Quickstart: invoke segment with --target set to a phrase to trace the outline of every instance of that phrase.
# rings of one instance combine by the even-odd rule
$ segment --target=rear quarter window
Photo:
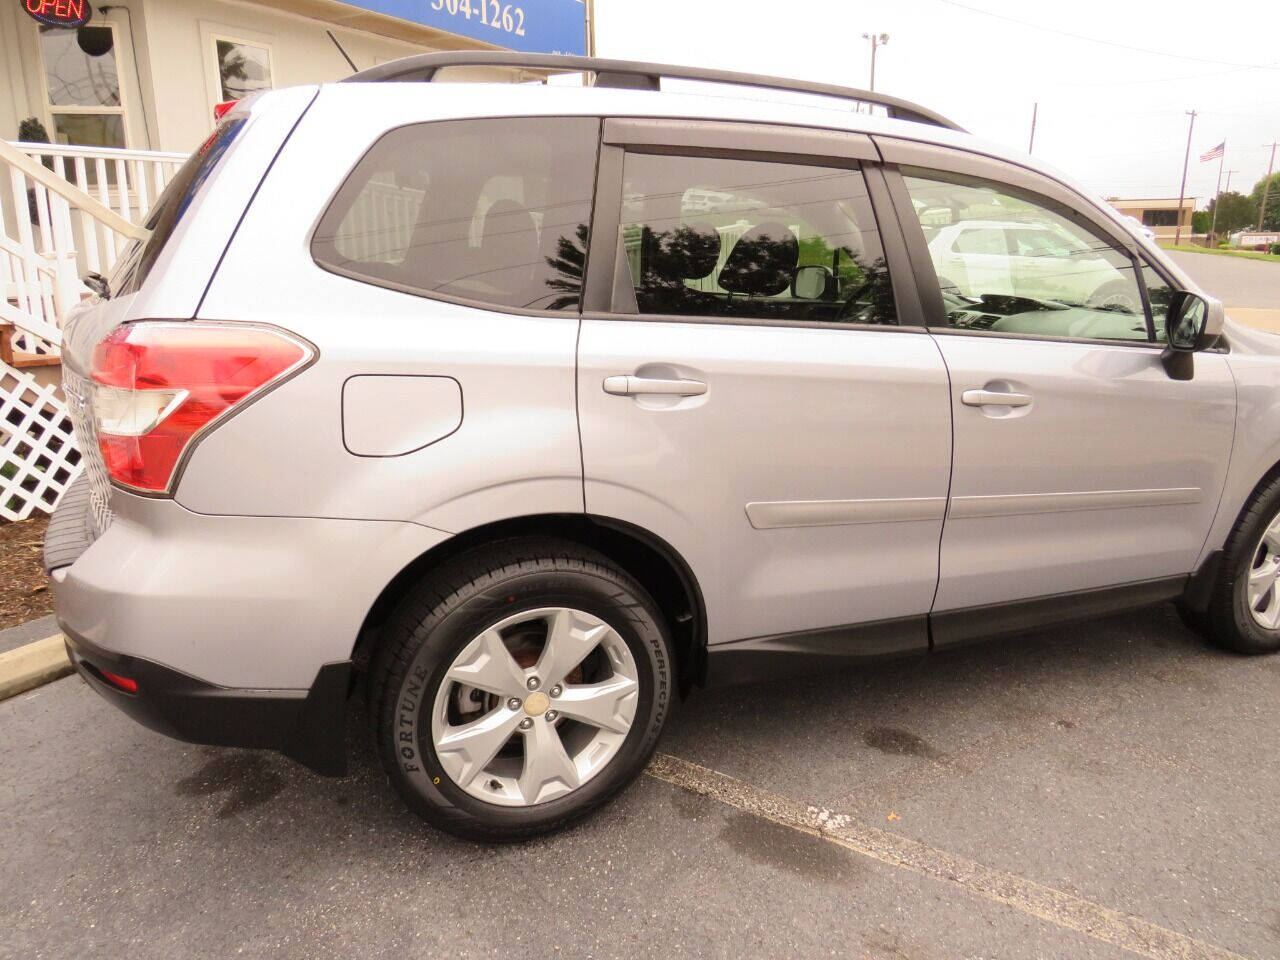
[[[593,193],[599,121],[593,118],[507,118],[429,122],[388,131],[372,146],[338,190],[312,236],[311,254],[322,268],[356,280],[409,293],[500,308],[565,311],[579,309]]]
[[[245,117],[223,121],[176,173],[158,199],[145,224],[152,234],[145,240],[135,244],[122,258],[111,284],[113,292],[118,295],[135,292],[142,286],[162,251],[197,194],[224,157],[244,126]]]

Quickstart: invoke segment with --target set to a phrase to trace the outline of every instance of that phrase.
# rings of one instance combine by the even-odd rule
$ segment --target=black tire
[[[640,584],[598,552],[567,541],[533,538],[503,541],[462,555],[416,584],[391,617],[373,663],[370,681],[371,704],[382,765],[408,807],[434,825],[459,837],[489,841],[513,841],[560,829],[604,805],[641,772],[654,751],[672,705],[675,674],[668,628],[656,606]],[[545,606],[573,606],[606,621],[625,642],[638,668],[639,692],[634,722],[615,756],[596,775],[569,794],[529,806],[512,807],[487,802],[464,791],[447,774],[435,754],[429,714],[449,666],[468,643],[486,629],[511,615]]]
[[[1192,610],[1190,624],[1200,620],[1199,632],[1214,645],[1240,654],[1255,655],[1280,651],[1280,629],[1267,629],[1255,620],[1249,608],[1247,593],[1248,572],[1252,569],[1262,533],[1280,512],[1280,476],[1264,484],[1253,496],[1242,512],[1224,546],[1222,559],[1207,609],[1203,615],[1197,615]]]

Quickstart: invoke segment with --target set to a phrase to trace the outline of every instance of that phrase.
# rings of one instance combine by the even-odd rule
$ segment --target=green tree
[[[1197,234],[1208,233],[1211,222],[1211,213],[1207,211],[1194,211],[1192,218],[1192,232]]]
[[[1218,208],[1215,229],[1218,234],[1225,236],[1242,229],[1256,226],[1258,209],[1253,197],[1234,191],[1223,193],[1218,201],[1211,201],[1209,210],[1211,215],[1216,205]]]
[[[1269,231],[1280,230],[1280,171],[1272,174],[1265,215],[1263,229]],[[1253,189],[1251,196],[1254,204],[1255,218],[1251,226],[1257,227],[1256,216],[1262,201],[1263,190],[1266,183],[1266,177],[1260,179]]]

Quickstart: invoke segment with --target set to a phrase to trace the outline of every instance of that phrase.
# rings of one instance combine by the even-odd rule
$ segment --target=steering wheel
[[[850,293],[844,300],[834,318],[835,322],[869,322],[871,314],[874,309],[874,303],[868,299],[864,304],[860,302],[861,297],[869,291],[874,283],[874,279],[867,279]]]

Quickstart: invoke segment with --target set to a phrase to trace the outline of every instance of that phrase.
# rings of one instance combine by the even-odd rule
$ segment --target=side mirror
[[[806,265],[798,268],[791,284],[791,295],[797,299],[814,300],[830,299],[834,291],[834,275],[830,269],[822,265]]]
[[[1200,296],[1184,291],[1175,291],[1170,300],[1168,312],[1165,319],[1166,335],[1166,342],[1170,350],[1177,352],[1192,352],[1201,348],[1207,325],[1209,308],[1207,302]]]
[[[1160,359],[1171,379],[1188,380],[1194,376],[1193,352],[1208,348],[1216,342],[1222,331],[1224,313],[1220,302],[1202,295],[1180,290],[1171,294],[1165,319],[1165,332],[1166,348]]]

